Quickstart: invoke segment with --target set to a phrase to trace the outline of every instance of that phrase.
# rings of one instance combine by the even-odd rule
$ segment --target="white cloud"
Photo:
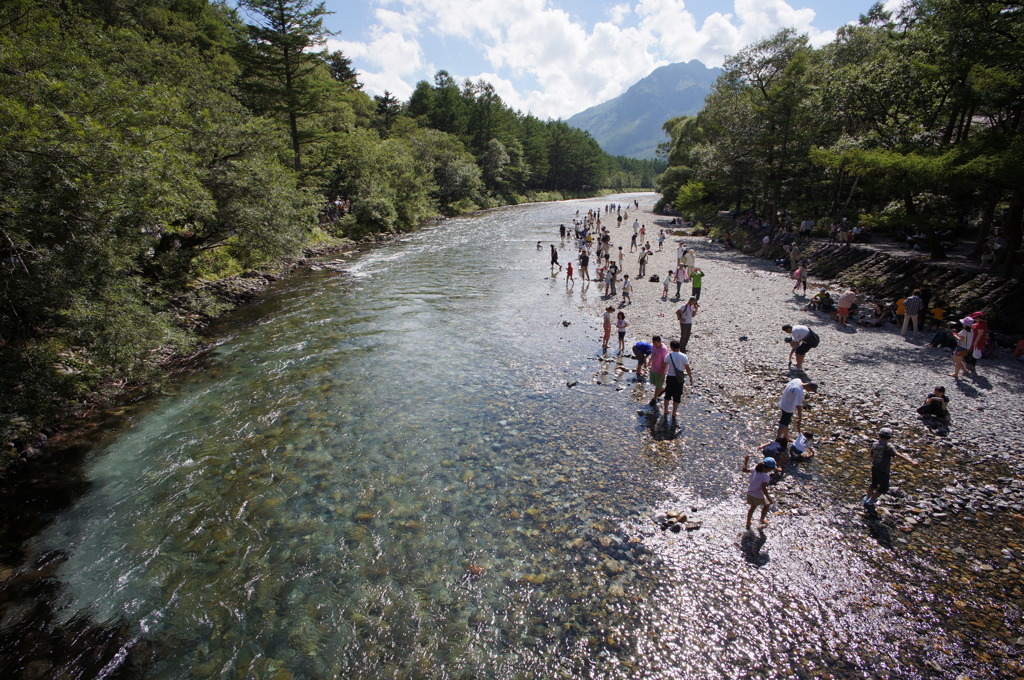
[[[624,3],[613,6],[609,11],[609,20],[614,24],[618,24],[623,23],[628,15],[632,13],[632,8],[628,3]]]
[[[390,10],[382,9],[378,9],[374,13],[380,28],[386,31],[390,31],[402,34],[415,35],[419,34],[419,25],[417,13],[412,12],[404,14]]]
[[[608,20],[587,25],[556,6],[558,0],[378,0],[381,6],[374,12],[375,20],[368,42],[338,42],[342,49],[355,60],[367,90],[376,94],[385,87],[399,96],[407,96],[416,80],[433,78],[433,66],[427,63],[421,44],[458,42],[480,54],[490,68],[469,77],[488,80],[509,105],[542,117],[565,117],[622,93],[630,85],[665,63],[698,59],[711,67],[721,65],[726,56],[787,26],[809,35],[813,45],[820,45],[832,40],[834,33],[813,28],[814,11],[787,0],[734,0],[731,13],[716,12],[700,21],[686,7],[685,0],[638,0],[616,4],[607,11]],[[454,74],[467,69],[439,54],[429,57]]]
[[[329,39],[326,46],[328,50],[340,50],[353,61],[359,73],[359,80],[370,94],[380,94],[387,90],[401,99],[407,98],[412,92],[413,88],[411,81],[418,80],[416,75],[430,68],[425,62],[422,49],[418,41],[395,31],[380,31],[368,42],[360,42]]]

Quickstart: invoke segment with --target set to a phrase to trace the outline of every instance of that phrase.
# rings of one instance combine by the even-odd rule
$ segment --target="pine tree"
[[[255,22],[248,25],[248,48],[242,58],[247,68],[249,90],[254,98],[253,104],[256,109],[285,116],[291,141],[294,169],[302,175],[302,147],[312,136],[299,127],[302,119],[322,111],[327,106],[325,80],[318,77],[317,71],[327,58],[326,52],[311,50],[322,45],[331,32],[323,27],[323,17],[328,14],[324,3],[311,0],[242,0],[240,5]]]

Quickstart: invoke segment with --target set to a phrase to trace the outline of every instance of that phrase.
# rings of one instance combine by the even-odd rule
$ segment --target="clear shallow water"
[[[54,661],[47,670],[71,676],[313,678],[724,677],[818,675],[824,667],[854,676],[865,665],[900,666],[898,602],[862,602],[867,569],[820,520],[793,525],[787,550],[769,550],[761,537],[740,535],[742,488],[735,451],[752,443],[747,427],[689,401],[680,434],[666,441],[643,434],[652,424],[635,413],[639,388],[596,359],[597,323],[579,305],[592,292],[547,279],[548,243],[575,210],[598,205],[599,200],[507,208],[449,222],[359,256],[346,273],[302,272],[223,323],[209,370],[185,378],[85,458],[89,489],[30,543],[31,555],[49,555],[56,618],[35,629],[93,625],[117,631],[104,659]],[[669,506],[682,509],[706,523],[698,532],[661,533],[651,518]]]

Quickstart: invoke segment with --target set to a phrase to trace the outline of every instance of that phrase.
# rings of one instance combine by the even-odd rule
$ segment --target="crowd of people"
[[[647,228],[635,215],[630,223],[629,209],[640,207],[635,201],[632,207],[613,204],[574,215],[571,226],[559,225],[559,241],[575,250],[581,282],[596,281],[608,302],[621,295],[620,304],[608,304],[603,315],[602,354],[610,352],[613,326],[617,334],[617,354],[625,356],[628,344],[636,365],[637,380],[649,380],[654,390],[648,410],[669,428],[676,428],[679,406],[687,384],[693,389],[693,369],[687,353],[695,318],[699,318],[704,273],[697,265],[695,251],[677,237],[676,266],[663,275],[646,273],[653,252]],[[751,469],[749,455],[744,458],[743,470],[750,474],[746,497],[748,530],[759,507],[761,526],[767,523],[769,506],[773,503],[769,485],[784,474],[788,464],[815,456],[813,433],[803,429],[803,405],[807,394],[817,392],[818,384],[795,376],[786,383],[778,402],[779,415],[774,439],[757,450],[762,460]],[[866,310],[856,289],[848,288],[835,298],[823,287],[808,302],[807,309],[825,313],[840,326],[856,323],[878,326],[887,322],[897,324],[902,335],[922,333],[926,317],[942,318],[929,306],[930,292],[923,288],[913,290],[906,298]],[[675,316],[679,326],[678,339],[665,340],[661,334],[630,344],[626,341],[630,324],[625,313],[632,303],[633,283],[636,279],[660,283],[661,300],[668,301],[674,283]],[[956,379],[973,368],[971,361],[983,355],[987,334],[983,314],[975,313],[958,321],[958,332],[937,334],[929,345],[951,347],[955,367],[951,376]],[[888,491],[891,464],[894,457],[918,464],[892,445],[893,431],[883,427],[870,451],[871,477],[863,500],[866,512],[873,513],[877,499]],[[821,338],[812,328],[802,324],[784,324],[781,329],[789,346],[789,368],[804,376],[807,354],[819,345]],[[943,433],[948,431],[949,399],[943,386],[936,386],[917,410],[926,424]],[[793,292],[806,294],[809,262],[804,255],[796,238],[782,238],[786,263],[792,269]],[[813,220],[802,220],[797,228],[786,228],[784,232],[809,235],[814,226]],[[841,240],[853,242],[851,226],[841,222],[834,226]],[[552,276],[561,270],[556,247],[551,245]],[[627,230],[629,248],[616,244],[625,240],[622,233],[609,230],[605,222]],[[566,268],[566,287],[576,285],[572,261]],[[667,237],[663,228],[657,235],[658,251],[662,251]],[[764,246],[774,241],[766,232]],[[626,271],[636,269],[634,280]],[[689,283],[689,295],[682,289]]]

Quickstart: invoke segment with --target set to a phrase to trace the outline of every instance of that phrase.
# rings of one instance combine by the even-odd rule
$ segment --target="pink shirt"
[[[761,486],[770,482],[770,473],[754,471],[751,476],[749,484],[747,494],[755,498],[763,498],[764,494]]]
[[[663,344],[659,347],[654,345],[651,356],[651,372],[661,375],[665,372],[665,358],[670,350]]]

